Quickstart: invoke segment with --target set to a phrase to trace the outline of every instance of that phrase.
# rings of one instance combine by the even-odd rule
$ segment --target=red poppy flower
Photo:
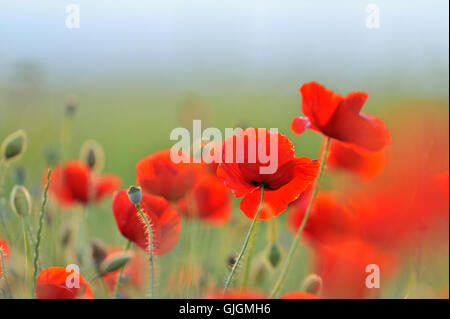
[[[265,129],[246,129],[239,134],[228,139],[224,145],[223,162],[218,165],[217,175],[222,178],[237,198],[244,197],[239,206],[247,217],[254,218],[261,200],[261,186],[264,186],[264,200],[259,219],[267,220],[280,214],[286,209],[288,204],[292,202],[314,181],[318,174],[319,163],[304,157],[295,157],[295,150],[293,145],[287,137],[277,132],[271,132]],[[261,168],[271,165],[264,162],[260,156],[256,156],[256,162],[248,155],[255,151],[258,155],[265,138],[266,155],[269,151],[271,138],[278,141],[276,153],[277,159],[275,172],[268,174],[261,174]],[[225,157],[230,153],[228,145],[233,145],[233,161]],[[244,158],[238,161],[237,150],[244,150]],[[275,158],[274,154],[269,154],[272,159]]]
[[[7,242],[4,240],[0,238],[0,250],[1,250],[4,257],[5,261],[9,259],[10,249],[10,248]],[[0,279],[2,276],[2,265],[0,261]]]
[[[170,154],[170,150],[164,150],[155,153],[139,161],[136,167],[137,173],[137,182],[142,188],[146,192],[162,196],[170,201],[176,201],[183,197],[193,186],[197,180],[198,176],[205,168],[203,164],[183,163],[174,163],[171,159]]]
[[[147,263],[143,255],[136,251],[128,250],[126,254],[131,257],[130,261],[126,265],[123,270],[122,277],[126,279],[124,283],[120,286],[122,290],[127,286],[131,286],[139,290],[145,287],[145,275],[146,271]],[[120,270],[119,270],[105,274],[102,278],[111,292],[115,289],[118,278],[119,278]],[[106,260],[121,256],[124,254],[123,248],[113,247],[108,249],[105,259]]]
[[[79,274],[73,271],[66,272],[66,269],[62,267],[50,267],[42,271],[39,276],[36,283],[36,299],[91,299],[94,297],[89,283]],[[79,287],[67,287],[66,280],[69,280],[70,283],[76,285],[76,279],[73,277],[79,275]],[[71,276],[71,278],[67,277]]]
[[[370,151],[345,143],[343,143],[337,140],[332,140],[329,149],[327,160],[327,167],[334,169],[343,169],[356,174],[366,181],[380,175],[383,171],[385,166],[385,148],[378,151]]]
[[[267,295],[265,293],[255,289],[229,289],[224,293],[223,294],[223,290],[218,290],[214,292],[207,295],[206,299],[267,299]]]
[[[171,206],[167,200],[160,196],[143,193],[140,205],[149,222],[152,229],[153,243],[153,253],[156,255],[163,255],[170,251],[175,246],[179,239],[181,227],[179,214]],[[127,191],[123,190],[115,194],[112,203],[113,211],[118,228],[122,235],[132,241],[138,246],[144,250],[148,250],[148,237],[145,226],[138,215],[135,205],[131,203],[128,197]]]
[[[304,230],[305,237],[316,243],[325,243],[340,239],[356,233],[356,222],[355,217],[351,211],[345,206],[338,202],[332,192],[319,192],[314,203]],[[311,198],[311,190],[302,194],[296,202],[294,202],[289,210],[287,222],[289,229],[296,233],[303,219]]]
[[[61,166],[55,167],[52,172],[50,186],[49,190],[51,194],[55,196],[60,203],[67,206],[76,203],[88,204],[90,202],[99,202],[115,190],[120,188],[121,182],[120,178],[114,175],[110,174],[104,176],[100,176],[91,170],[85,162],[75,160],[71,160]],[[47,174],[44,175],[45,183]]]
[[[325,135],[338,140],[356,145],[362,148],[374,151],[381,150],[390,140],[390,135],[382,120],[365,113],[360,112],[364,104],[368,97],[367,93],[355,91],[344,97],[334,92],[315,82],[310,82],[305,84],[299,89],[302,96],[302,110],[306,118],[300,117],[294,119],[290,125],[295,134],[299,134],[308,128],[318,131]]]
[[[225,223],[230,219],[232,211],[230,193],[228,189],[225,185],[222,180],[211,174],[206,174],[201,177],[190,193],[186,197],[181,199],[177,204],[178,209],[186,218],[195,217],[210,223],[213,225],[221,225]]]
[[[320,299],[319,297],[313,294],[305,292],[297,291],[293,292],[290,292],[280,297],[280,299]]]
[[[329,245],[319,246],[314,252],[315,271],[323,280],[322,295],[327,298],[363,298],[374,297],[374,294],[380,289],[367,288],[366,281],[369,275],[373,273],[373,269],[366,267],[373,264],[377,265],[380,271],[380,288],[385,286],[395,271],[397,263],[393,255],[367,242],[355,239],[334,242]]]

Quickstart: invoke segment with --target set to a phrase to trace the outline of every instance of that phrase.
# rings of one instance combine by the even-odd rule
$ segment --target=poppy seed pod
[[[307,276],[303,282],[302,286],[302,290],[309,293],[316,295],[319,295],[322,289],[323,282],[321,277],[316,274],[311,274]]]
[[[93,170],[99,172],[103,169],[104,163],[104,152],[102,147],[97,141],[93,140],[89,140],[84,142],[81,149],[80,158],[82,161],[86,162],[89,167]]]
[[[142,199],[142,191],[140,187],[134,186],[130,186],[127,192],[130,202],[137,206],[141,204],[140,203]]]
[[[31,199],[30,195],[28,191],[25,187],[20,185],[17,185],[13,187],[13,188],[10,195],[10,200],[11,206],[14,212],[20,216],[26,216],[30,214],[31,210]]]
[[[5,161],[11,161],[19,157],[25,152],[27,143],[26,134],[24,130],[19,130],[5,138],[2,144],[1,149],[1,154]]]

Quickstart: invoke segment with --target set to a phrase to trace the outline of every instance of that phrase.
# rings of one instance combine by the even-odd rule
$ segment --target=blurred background
[[[202,119],[204,128],[209,125],[221,128],[236,126],[275,127],[294,141],[297,154],[317,158],[321,137],[312,131],[296,137],[290,130],[291,119],[301,113],[298,89],[302,83],[315,80],[342,94],[357,89],[371,94],[363,110],[382,118],[390,129],[397,127],[399,131],[415,131],[424,114],[429,114],[448,143],[449,51],[449,3],[445,0],[351,1],[332,1],[260,0],[215,2],[203,0],[178,1],[106,0],[43,1],[1,0],[0,5],[0,139],[22,127],[28,134],[28,149],[21,161],[12,167],[26,167],[27,185],[38,189],[45,166],[44,149],[59,143],[65,114],[64,106],[68,99],[75,98],[79,104],[73,123],[71,142],[66,154],[67,158],[78,158],[82,142],[93,138],[103,146],[106,158],[104,171],[120,175],[125,186],[135,183],[135,163],[144,156],[174,144],[168,137],[172,129],[179,126],[190,128],[194,119]],[[94,230],[94,235],[110,244],[122,245],[125,241],[117,232],[108,199],[98,207],[89,223],[104,225]],[[223,254],[213,262],[215,280],[220,284],[226,272],[226,255],[237,250],[248,222],[236,208],[234,215],[242,227],[233,238],[222,245]],[[79,28],[68,28],[66,6],[72,3],[79,7]],[[379,27],[369,28],[366,21],[371,14],[366,8],[373,3],[379,10]],[[182,241],[162,262],[169,265],[183,247]],[[448,146],[444,146],[441,170],[448,167]],[[281,233],[281,241],[287,247],[291,239],[290,233]],[[6,176],[7,190],[14,184],[14,175]],[[307,270],[299,269],[293,276],[303,278]],[[448,245],[443,264],[448,271]],[[307,253],[304,248],[296,260],[301,260]],[[439,281],[448,283],[448,272]],[[269,288],[272,279],[260,285]],[[259,245],[264,249],[264,234]]]

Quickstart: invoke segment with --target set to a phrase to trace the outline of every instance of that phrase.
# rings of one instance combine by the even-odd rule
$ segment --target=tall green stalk
[[[113,297],[115,299],[119,298],[118,297],[119,288],[121,280],[124,270],[124,269],[126,266],[125,264],[122,268],[121,266],[120,272],[115,286]],[[127,252],[131,245],[131,241],[129,239],[126,245],[124,250],[124,254]]]
[[[226,291],[229,287],[232,281],[234,274],[236,271],[243,256],[244,255],[248,244],[256,223],[260,214],[264,199],[264,186],[262,186],[261,189],[261,199],[260,204],[256,213],[253,219],[247,234],[240,252],[236,259],[235,263],[234,264],[226,281],[224,288],[224,294]]]
[[[326,161],[331,138],[327,136],[325,149],[323,153],[319,170],[319,174],[315,181],[311,200],[309,204],[300,226],[294,239],[292,243],[287,257],[284,265],[281,271],[280,275],[271,292],[270,297],[275,297],[284,282],[286,277],[294,255],[299,244],[303,230],[304,230],[318,192],[320,180],[323,173]]]
[[[35,247],[34,263],[33,284],[33,296],[35,296],[35,292],[37,276],[39,265],[39,248],[41,240],[41,237],[44,219],[45,213],[45,206],[46,206],[48,190],[50,185],[50,180],[52,169],[50,168],[49,167],[47,176],[47,180],[43,195],[43,199],[41,205],[40,213],[39,218],[39,226],[38,226],[36,242]]]
[[[153,247],[153,243],[152,232],[150,224],[147,218],[144,213],[143,213],[141,208],[140,205],[135,205],[141,217],[144,222],[147,229],[148,235],[149,256],[149,261],[151,273],[150,286],[150,298],[154,298],[154,264]]]

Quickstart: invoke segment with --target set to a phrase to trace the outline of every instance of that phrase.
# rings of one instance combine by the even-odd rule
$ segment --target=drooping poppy
[[[230,219],[232,211],[232,204],[229,190],[225,185],[222,180],[211,174],[204,174],[194,186],[191,192],[177,203],[178,210],[187,218],[197,218],[213,225],[221,225],[225,223]]]
[[[375,297],[379,289],[371,285],[379,283],[380,287],[385,287],[388,283],[395,271],[397,266],[397,260],[393,254],[370,243],[359,239],[351,239],[338,241],[325,245],[318,246],[313,250],[314,270],[323,280],[322,292],[320,293],[326,298],[366,298]],[[379,273],[375,273],[378,267]]]
[[[0,249],[2,253],[4,258],[4,262],[5,262],[9,259],[10,249],[10,248],[6,240],[4,240],[0,238]],[[2,276],[2,264],[0,261],[0,279]]]
[[[319,297],[313,294],[307,292],[297,291],[293,291],[295,292],[291,292],[287,293],[280,297],[280,299],[320,299]]]
[[[239,134],[227,139],[224,144],[223,159],[217,170],[217,174],[232,191],[237,198],[244,197],[241,202],[240,208],[247,217],[253,219],[258,209],[262,194],[261,190],[264,185],[264,200],[260,214],[259,219],[265,220],[275,217],[284,211],[289,203],[293,202],[315,179],[318,174],[319,162],[305,157],[295,157],[295,150],[293,145],[287,137],[277,132],[271,132],[265,129],[255,129],[251,128],[244,130]],[[271,139],[277,143],[273,155],[270,149]],[[268,155],[269,160],[263,159],[260,154]],[[274,164],[275,169],[268,169]],[[230,155],[232,150],[232,159]]]
[[[131,258],[123,269],[121,284],[121,289],[125,289],[129,286],[139,290],[143,289],[145,286],[145,275],[146,271],[147,263],[143,255],[138,252],[134,250],[129,250],[125,253]],[[116,271],[108,273],[102,276],[102,278],[111,292],[115,289],[120,272],[120,270],[116,270]],[[112,259],[123,255],[124,253],[123,248],[117,247],[109,247],[105,258],[105,262]]]
[[[332,140],[329,148],[327,160],[327,167],[331,169],[342,169],[351,172],[365,180],[369,180],[381,174],[384,170],[386,159],[385,148],[378,151],[369,151],[353,145],[336,140]]]
[[[299,89],[302,96],[302,108],[303,114],[307,117],[297,117],[292,120],[291,127],[294,133],[299,134],[308,128],[318,131],[327,136],[348,143],[353,144],[367,150],[376,151],[380,150],[390,142],[390,133],[386,128],[382,120],[366,113],[362,113],[361,110],[368,97],[367,93],[356,91],[350,93],[344,97],[334,92],[315,82],[310,82],[305,84]]]
[[[203,173],[205,168],[203,164],[198,163],[176,163],[171,159],[170,150],[164,150],[155,153],[139,161],[136,166],[137,176],[137,182],[145,192],[157,195],[162,196],[169,201],[177,201],[183,197],[193,186],[197,180],[199,174]]]
[[[119,188],[121,184],[120,178],[113,174],[109,174],[102,176],[91,170],[85,162],[76,160],[71,160],[60,166],[54,168],[52,172],[49,191],[57,200],[61,205],[68,206],[76,203],[87,204],[93,202],[99,202]],[[46,180],[47,174],[44,175]]]
[[[356,234],[356,220],[354,215],[344,204],[340,203],[332,192],[322,191],[317,195],[304,230],[305,237],[315,243],[326,243],[344,238]],[[300,196],[290,207],[288,213],[287,224],[289,229],[296,233],[302,222],[311,198],[311,189]]]
[[[51,267],[43,270],[37,278],[36,287],[36,299],[92,299],[94,296],[89,283],[84,279],[82,275],[74,271],[66,271],[66,268],[60,267]]]
[[[140,206],[149,221],[152,230],[153,252],[156,255],[163,255],[169,252],[177,243],[179,239],[181,228],[180,217],[177,211],[173,209],[167,200],[160,196],[143,193]],[[119,231],[127,238],[144,250],[148,250],[148,237],[145,225],[138,215],[138,212],[134,204],[130,202],[127,191],[123,190],[115,194],[113,199],[112,206],[114,215]]]

